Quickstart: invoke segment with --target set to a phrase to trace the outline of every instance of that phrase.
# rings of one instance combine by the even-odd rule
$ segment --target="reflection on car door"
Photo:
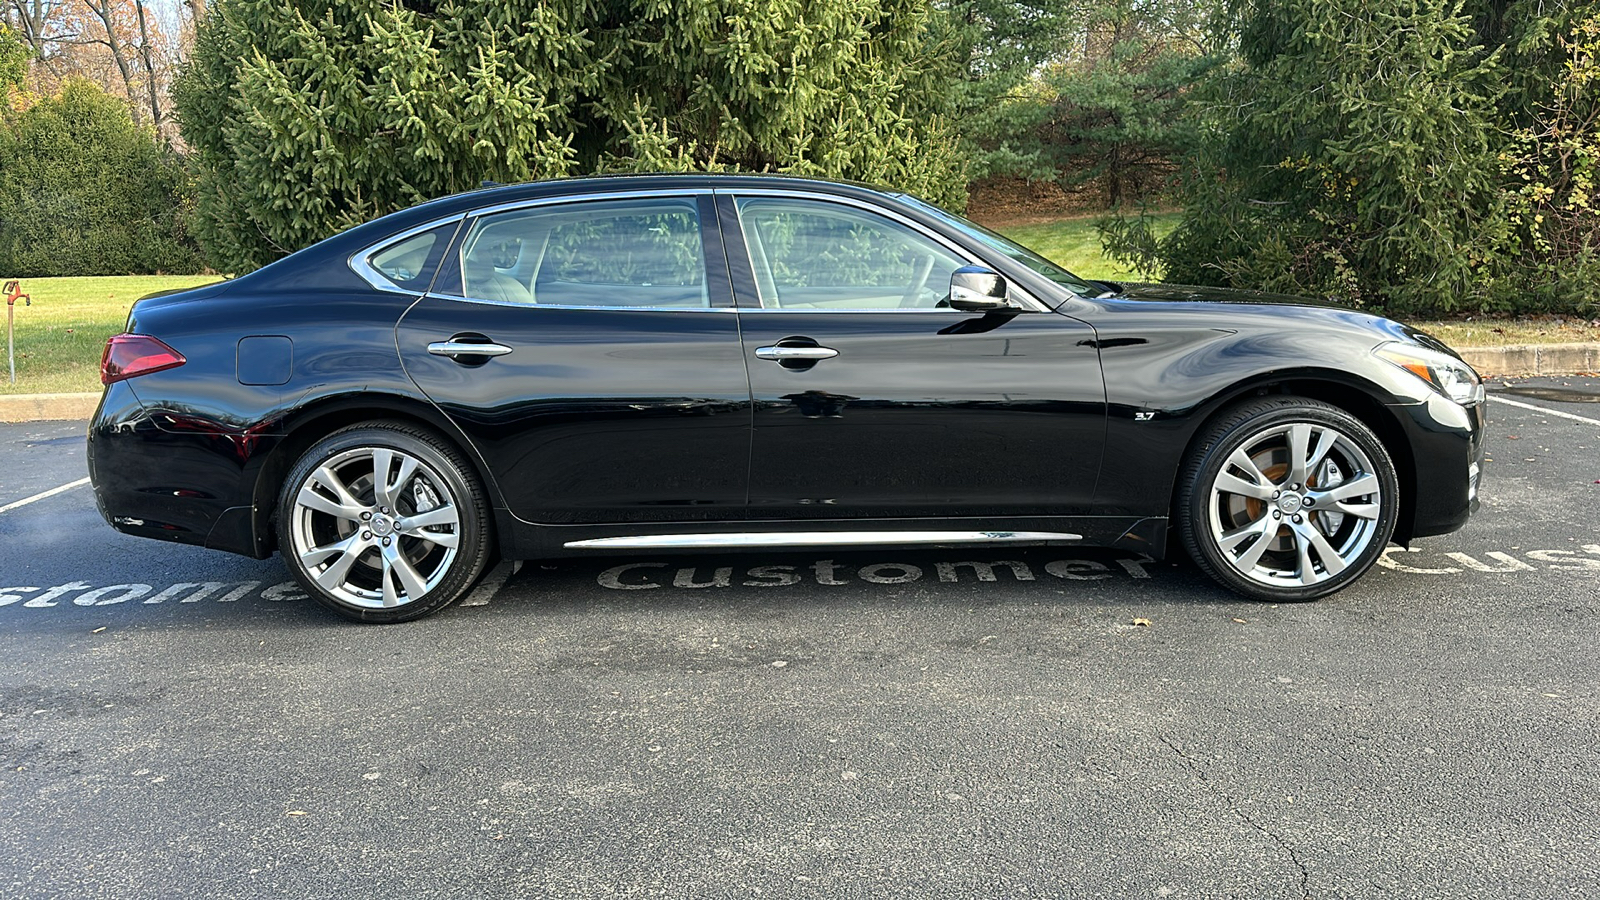
[[[538,205],[475,216],[465,224],[431,291],[400,320],[395,337],[412,380],[469,436],[498,481],[510,509],[523,520],[552,524],[738,517],[745,505],[750,416],[748,385],[726,269],[710,195],[681,194]]]
[[[1059,515],[1085,513],[1093,497],[1104,441],[1104,391],[1092,329],[1076,320],[1044,311],[974,314],[943,307],[952,270],[975,260],[900,220],[832,199],[750,194],[720,197],[726,247],[743,265],[735,264],[745,359],[755,406],[750,487],[751,515],[808,518]]]

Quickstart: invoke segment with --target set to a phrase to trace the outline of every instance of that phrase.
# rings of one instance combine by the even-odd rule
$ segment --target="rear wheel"
[[[1240,594],[1279,603],[1311,600],[1339,591],[1365,573],[1380,557],[1396,526],[1400,496],[1394,466],[1384,446],[1365,424],[1336,407],[1306,398],[1280,397],[1249,402],[1227,413],[1202,436],[1182,473],[1178,503],[1180,534],[1190,554],[1211,577]]]
[[[281,552],[298,581],[314,599],[342,615],[359,621],[388,623],[418,618],[441,610],[460,597],[479,577],[489,557],[488,506],[471,468],[457,449],[430,433],[403,423],[374,423],[338,431],[309,448],[286,478],[278,504],[278,539]]]

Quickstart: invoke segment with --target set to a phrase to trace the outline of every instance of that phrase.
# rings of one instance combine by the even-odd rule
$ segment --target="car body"
[[[314,596],[353,618],[385,622],[433,612],[469,588],[493,554],[518,559],[624,550],[851,544],[1074,543],[1164,555],[1174,525],[1207,570],[1246,595],[1302,600],[1338,589],[1372,563],[1385,544],[1459,529],[1475,508],[1485,426],[1481,382],[1448,348],[1424,334],[1377,316],[1248,292],[1083,281],[969,222],[910,197],[865,186],[773,176],[682,175],[590,178],[497,187],[446,197],[360,225],[240,278],[139,301],[107,351],[104,395],[90,428],[89,465],[101,513],[122,532],[265,558],[279,548]],[[451,557],[449,578],[416,580],[400,547]],[[385,574],[329,596],[329,566]],[[317,475],[337,435],[355,431],[336,479]],[[1242,449],[1266,474],[1205,456]],[[1302,503],[1322,504],[1304,512],[1339,549],[1299,530]],[[1276,567],[1229,565],[1219,546],[1232,554],[1277,559]],[[457,520],[429,527],[414,520],[449,505]],[[1369,522],[1357,540],[1331,502]],[[1363,467],[1375,492],[1351,499]],[[1239,538],[1242,524],[1260,525],[1262,538]]]

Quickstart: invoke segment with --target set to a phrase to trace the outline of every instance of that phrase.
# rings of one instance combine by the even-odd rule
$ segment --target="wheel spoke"
[[[1237,468],[1260,485],[1267,486],[1274,485],[1273,481],[1264,474],[1249,455],[1241,447],[1228,458],[1228,465]]]
[[[373,467],[373,486],[375,498],[378,504],[391,510],[395,508],[390,488],[390,471],[393,464],[394,452],[387,448],[375,448],[372,453]]]
[[[326,466],[320,466],[312,473],[311,480],[334,494],[338,499],[340,505],[358,510],[366,508],[350,491],[336,473]]]
[[[364,508],[358,505],[343,505],[314,490],[310,485],[302,487],[296,499],[297,505],[342,519],[356,521]]]
[[[388,609],[399,605],[401,601],[395,589],[391,564],[388,556],[384,556],[380,559],[382,564],[381,577],[382,586],[381,597],[382,605]]]
[[[398,501],[406,484],[410,481],[418,468],[419,462],[410,456],[385,448],[376,448],[373,452],[374,478],[374,492],[380,506],[393,510],[398,509]],[[390,476],[398,457],[398,472]]]
[[[343,585],[347,574],[360,555],[360,551],[351,547],[336,559],[323,571],[315,576],[316,582],[325,589],[331,591]]]
[[[1374,520],[1378,518],[1382,507],[1378,504],[1368,503],[1349,504],[1345,503],[1339,503],[1334,506],[1337,512],[1354,516],[1364,519]]]
[[[1253,534],[1258,536],[1255,542],[1238,555],[1232,557],[1234,566],[1247,573],[1253,569],[1267,550],[1278,532],[1280,523],[1264,515],[1261,519],[1223,535],[1222,542],[1227,552]]]
[[[316,566],[337,555],[351,552],[357,545],[362,543],[358,533],[353,533],[343,540],[310,549],[300,554],[300,561],[308,567]]]
[[[1221,548],[1229,551],[1233,550],[1252,536],[1264,534],[1266,525],[1264,517],[1222,534],[1218,542]]]
[[[419,466],[418,461],[410,456],[404,456],[401,461],[399,472],[390,486],[389,492],[392,499],[397,501],[402,494],[404,487],[411,481]],[[398,508],[391,504],[391,509]]]
[[[1325,501],[1338,502],[1375,493],[1379,490],[1380,484],[1378,478],[1371,474],[1364,474],[1352,479],[1347,480],[1338,485],[1313,495],[1319,502]]]
[[[1224,472],[1217,477],[1214,486],[1217,491],[1245,496],[1261,500],[1270,500],[1274,489],[1269,485],[1255,484],[1226,472]]]
[[[418,599],[428,590],[425,581],[402,552],[397,542],[381,549],[385,571],[385,581],[387,586],[391,570],[398,577],[406,593],[406,600],[413,601]]]
[[[414,530],[402,532],[407,536],[425,540],[443,547],[454,548],[459,547],[459,536],[453,533],[422,530]]]
[[[1287,480],[1292,484],[1306,485],[1309,479],[1309,475],[1332,447],[1337,436],[1327,429],[1320,429],[1308,423],[1298,423],[1290,426],[1288,437],[1289,462],[1290,466]],[[1318,434],[1322,435],[1313,449],[1312,445],[1312,437]]]
[[[445,504],[430,510],[405,517],[398,523],[400,528],[406,533],[411,533],[409,529],[437,526],[454,526],[459,524],[459,517],[455,507],[449,504]]]
[[[1315,432],[1318,436],[1316,445],[1309,457],[1305,467],[1308,480],[1334,447],[1338,439],[1338,434],[1330,429],[1320,429]],[[1308,481],[1301,481],[1302,486]]]
[[[1299,579],[1302,584],[1312,584],[1325,578],[1337,575],[1346,568],[1346,563],[1327,539],[1313,524],[1309,522],[1291,527],[1296,540],[1300,561]],[[1309,552],[1314,549],[1324,568],[1324,574],[1319,575],[1312,564]]]
[[[1306,535],[1298,529],[1290,529],[1295,544],[1297,556],[1297,572],[1298,580],[1301,585],[1311,585],[1320,580],[1310,556],[1311,544]]]

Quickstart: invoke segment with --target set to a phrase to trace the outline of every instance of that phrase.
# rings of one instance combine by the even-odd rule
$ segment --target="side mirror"
[[[952,272],[948,305],[953,309],[964,311],[989,311],[1007,309],[1010,305],[1007,300],[1007,283],[1002,276],[990,269],[979,266],[964,266]]]

